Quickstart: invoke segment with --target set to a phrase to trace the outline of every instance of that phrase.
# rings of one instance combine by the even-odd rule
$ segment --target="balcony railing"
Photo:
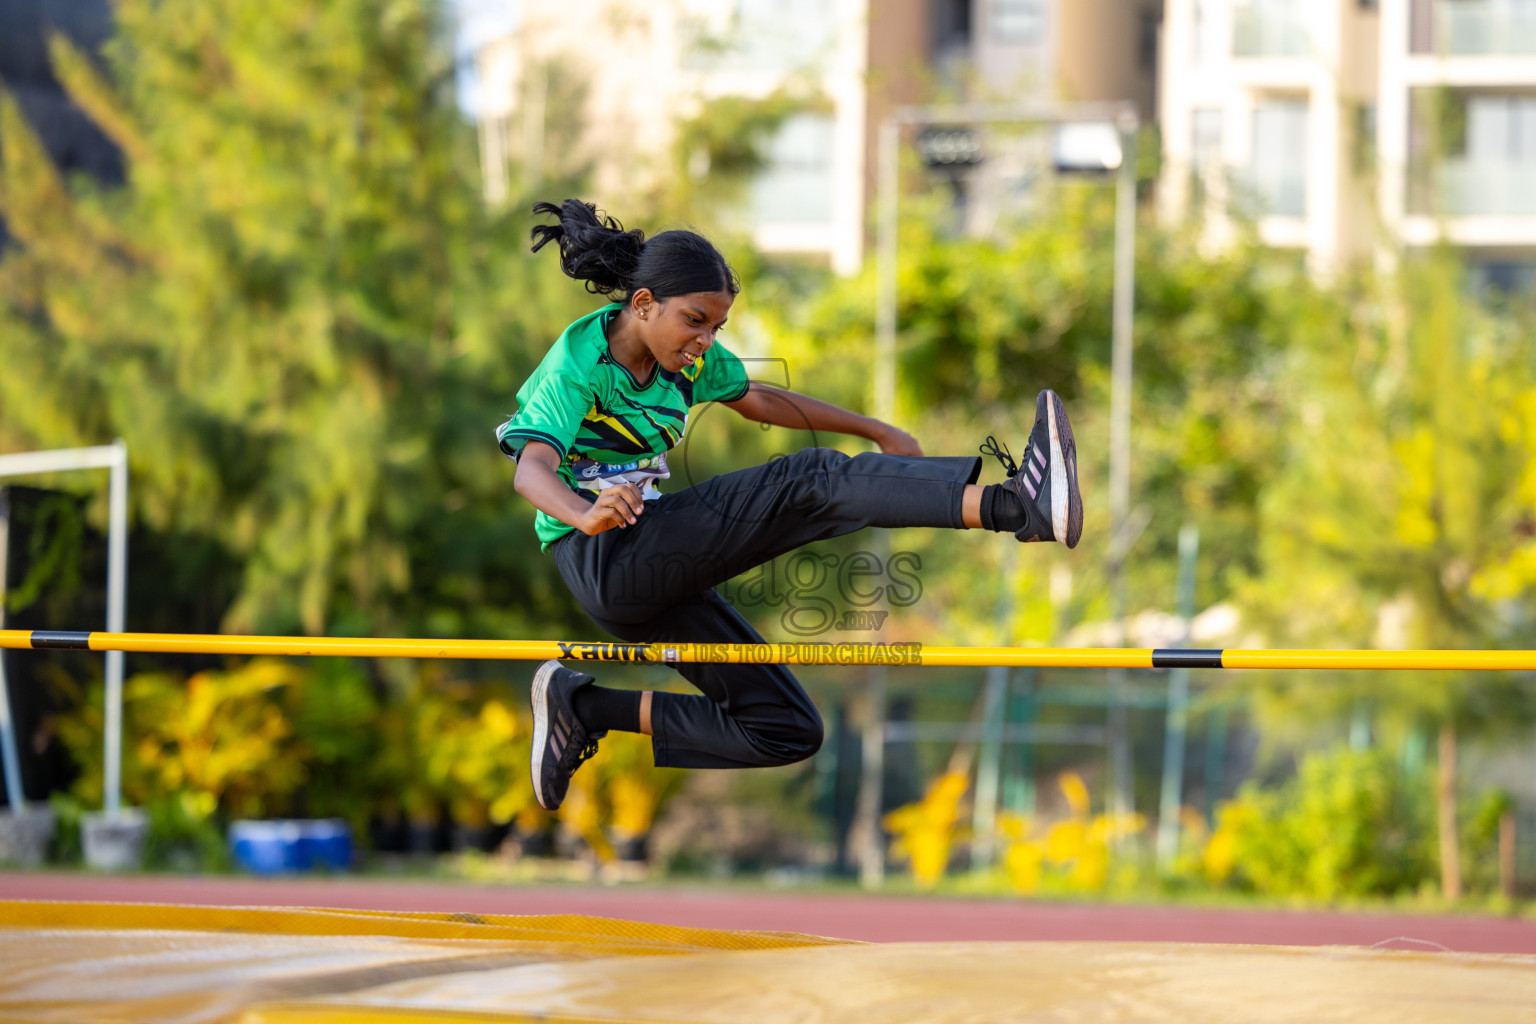
[[[1536,4],[1524,3],[1511,5],[1463,0],[1440,0],[1434,4],[1435,51],[1451,55],[1523,55],[1536,54]]]
[[[1267,0],[1233,7],[1233,54],[1237,57],[1272,57],[1305,56],[1309,49],[1305,21],[1297,4]]]
[[[1466,161],[1450,160],[1441,166],[1437,178],[1438,213],[1449,216],[1536,216],[1536,160],[1520,161]]]

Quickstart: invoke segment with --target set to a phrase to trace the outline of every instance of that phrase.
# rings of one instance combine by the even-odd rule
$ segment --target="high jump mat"
[[[1403,1024],[1455,1021],[1536,1022],[1536,956],[1322,947],[1313,948],[1134,942],[1009,942],[865,943],[793,933],[699,929],[575,915],[531,916],[381,912],[310,908],[245,908],[84,902],[0,901],[0,1024],[533,1024],[854,1024],[1024,1022],[1376,1021]]]

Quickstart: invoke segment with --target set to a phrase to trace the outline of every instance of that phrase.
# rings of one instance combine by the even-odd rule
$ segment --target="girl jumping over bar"
[[[941,527],[1012,532],[1018,540],[1078,543],[1083,523],[1074,442],[1063,404],[1053,391],[1042,391],[1020,466],[989,437],[981,452],[999,457],[1008,479],[980,487],[980,457],[925,457],[913,436],[894,426],[800,394],[749,380],[741,360],[716,340],[741,285],[713,244],[692,231],[668,230],[648,239],[577,199],[533,208],[559,222],[532,228],[533,251],[556,242],[564,272],[614,301],[569,325],[517,394],[518,411],[495,432],[501,449],[516,462],[514,489],[537,508],[535,532],[582,608],[598,626],[627,642],[764,643],[763,639],[713,587],[803,545],[872,527]],[[675,663],[700,695],[603,688],[593,678],[549,660],[537,669],[532,690],[534,724],[531,776],[539,804],[553,811],[565,798],[571,776],[610,729],[651,735],[656,766],[734,768],[784,765],[811,757],[823,741],[822,719],[796,678],[782,665]],[[663,495],[654,484],[669,476],[665,454],[681,440],[691,406],[721,402],[751,421],[866,438],[881,450],[852,456],[816,447]]]

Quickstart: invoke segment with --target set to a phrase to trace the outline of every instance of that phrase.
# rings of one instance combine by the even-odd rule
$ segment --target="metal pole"
[[[1133,116],[1120,117],[1121,160],[1117,185],[1113,298],[1110,448],[1110,587],[1116,646],[1124,644],[1124,624],[1127,611],[1124,568],[1130,542],[1127,527],[1130,504],[1130,439],[1132,383],[1132,319],[1133,315],[1136,200],[1136,151],[1137,127]],[[1109,673],[1109,730],[1111,737],[1111,807],[1115,814],[1126,814],[1133,810],[1130,743],[1126,719],[1126,671],[1118,667]]]
[[[1008,717],[1008,693],[1011,671],[1007,667],[993,666],[988,669],[985,678],[986,693],[982,726],[982,736],[975,788],[972,825],[973,831],[972,864],[975,869],[984,870],[991,866],[996,852],[996,823],[1001,785],[1003,737]],[[1017,566],[1018,548],[1001,561],[998,610],[999,640],[1006,645],[1013,641],[1011,625],[1013,606],[1012,598],[1013,570]]]
[[[1177,854],[1185,754],[1190,669],[1178,666],[1170,671],[1165,736],[1165,746],[1156,849],[1158,867],[1165,871],[1170,869]],[[1199,528],[1187,523],[1179,533],[1178,607],[1183,626],[1180,644],[1188,645],[1195,605],[1196,570],[1199,542]]]
[[[988,668],[985,678],[985,698],[980,755],[978,763],[973,812],[973,867],[978,870],[987,870],[993,863],[996,845],[996,823],[1001,776],[1002,749],[1007,715],[1007,695],[1010,673],[1008,667],[994,666]]]
[[[880,125],[878,143],[878,202],[876,348],[873,406],[876,418],[887,420],[895,417],[896,376],[898,191],[899,127],[894,119],[888,118]]]
[[[887,118],[880,126],[878,140],[878,201],[876,347],[873,388],[874,417],[890,423],[896,418],[897,248],[899,125],[895,118]],[[853,827],[860,864],[860,884],[867,888],[880,888],[884,879],[885,845],[882,826],[884,754],[888,677],[883,664],[868,669],[861,743],[862,749],[861,772]],[[874,539],[878,554],[889,559],[889,540],[882,532]]]
[[[22,815],[26,809],[24,791],[20,772],[18,752],[8,690],[3,653],[0,653],[0,757],[3,761],[7,799],[13,815]],[[0,488],[0,629],[4,626],[7,576],[7,559],[9,539],[9,496],[6,488]]]
[[[1035,762],[1032,745],[1020,744],[1017,748],[1018,755],[1017,762],[1018,775],[1010,784],[1011,793],[1005,796],[1005,803],[1013,812],[1030,817],[1034,816],[1036,809],[1036,787],[1034,774]],[[1016,705],[1016,713],[1010,714],[1010,719],[1016,720],[1018,728],[1028,729],[1035,724],[1037,698],[1036,687],[1037,669],[1030,667],[1021,672],[1018,692],[1012,695],[1013,701]]]
[[[125,632],[128,498],[128,468],[126,443],[119,438],[112,446],[114,458],[110,469],[107,631],[117,633]],[[104,753],[104,809],[109,816],[116,815],[120,807],[121,775],[123,679],[124,655],[122,651],[109,651],[106,655]]]
[[[873,889],[883,885],[885,862],[885,845],[882,826],[885,723],[887,712],[887,673],[884,666],[872,666],[867,673],[864,718],[861,740],[861,772],[855,810],[854,829],[860,865],[859,877],[862,887]]]
[[[1214,825],[1217,802],[1223,797],[1226,783],[1225,774],[1227,751],[1228,709],[1226,703],[1216,703],[1208,712],[1204,778],[1206,819]]]

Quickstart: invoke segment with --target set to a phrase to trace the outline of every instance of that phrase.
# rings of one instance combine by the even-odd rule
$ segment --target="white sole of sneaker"
[[[1053,537],[1063,541],[1067,536],[1069,511],[1069,500],[1067,474],[1056,411],[1056,402],[1053,396],[1047,403],[1051,467],[1051,524]]]
[[[549,808],[542,790],[542,759],[547,754],[548,740],[548,717],[546,709],[546,699],[549,682],[555,670],[560,667],[557,661],[546,661],[536,672],[531,689],[531,702],[534,720],[531,765],[532,782],[536,797],[541,807]]]

